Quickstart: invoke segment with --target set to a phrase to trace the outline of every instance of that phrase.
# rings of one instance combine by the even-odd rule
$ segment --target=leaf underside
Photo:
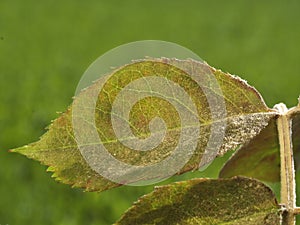
[[[228,179],[197,179],[175,183],[169,185],[158,187],[152,192],[140,198],[123,216],[115,225],[133,225],[154,224],[158,225],[185,224],[192,224],[215,225],[220,224],[225,225],[258,225],[275,225],[280,224],[279,207],[272,191],[262,183],[256,180],[240,177]]]
[[[145,98],[133,107],[130,113],[130,121],[133,132],[139,138],[149,137],[150,133],[148,124],[153,118],[158,117],[163,119],[167,127],[166,135],[162,143],[156,148],[150,151],[133,151],[125,146],[116,138],[111,125],[111,111],[113,102],[120,90],[134,80],[140,78],[144,78],[154,74],[160,77],[165,77],[183,88],[196,105],[199,121],[201,125],[200,133],[197,142],[197,147],[190,159],[178,173],[179,174],[189,171],[198,169],[210,136],[210,128],[219,121],[213,120],[207,98],[203,92],[203,89],[213,95],[214,90],[209,86],[212,76],[218,81],[223,95],[227,113],[224,119],[227,124],[223,141],[217,155],[221,155],[230,150],[235,149],[247,143],[272,121],[273,121],[277,113],[267,107],[258,92],[241,79],[215,69],[204,63],[191,60],[163,59],[140,60],[124,66],[114,71],[103,87],[100,94],[98,88],[100,80],[80,93],[74,100],[74,104],[83,98],[87,98],[95,92],[99,93],[95,110],[95,122],[101,142],[115,158],[128,164],[142,166],[155,163],[169,156],[177,145],[180,128],[180,119],[177,112],[172,108],[168,102],[153,98]],[[105,178],[91,168],[79,151],[75,138],[72,123],[72,105],[67,111],[54,121],[49,127],[47,132],[37,142],[12,150],[28,157],[39,161],[43,164],[49,166],[48,171],[54,172],[53,177],[62,182],[73,186],[83,188],[88,191],[103,191],[121,185]],[[203,82],[203,87],[199,87],[191,78],[188,72],[193,70]],[[89,133],[82,132],[83,137],[89,140]],[[87,142],[86,145],[92,145],[96,147],[101,143],[91,143]],[[87,123],[83,117],[81,123]],[[179,68],[173,65],[181,65]],[[157,173],[158,177],[163,176]]]

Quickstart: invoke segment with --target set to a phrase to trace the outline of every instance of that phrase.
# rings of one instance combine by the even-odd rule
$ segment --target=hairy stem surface
[[[284,225],[295,225],[295,216],[294,211],[296,208],[295,178],[294,163],[293,155],[292,142],[291,136],[292,134],[291,127],[291,120],[288,111],[287,107],[282,103],[275,106],[275,108],[279,111],[281,115],[277,118],[277,125],[279,138],[280,148],[281,170],[281,204],[285,206],[286,210],[283,214],[283,218],[282,223]]]

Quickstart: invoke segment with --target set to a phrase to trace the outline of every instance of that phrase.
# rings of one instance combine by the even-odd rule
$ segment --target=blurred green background
[[[98,0],[80,1],[66,0],[62,1],[2,0],[0,4],[0,163],[0,224],[19,225],[47,225],[112,224],[140,196],[150,191],[153,187],[124,187],[100,193],[84,193],[80,190],[58,183],[51,178],[51,174],[45,172],[46,167],[38,163],[16,154],[8,153],[7,150],[35,141],[45,132],[45,127],[57,116],[56,112],[64,111],[71,102],[77,85],[84,71],[96,58],[112,48],[128,42],[146,39],[155,39],[174,42],[189,48],[214,67],[239,75],[259,90],[270,107],[279,102],[284,102],[289,106],[295,106],[300,92],[300,1],[176,1],[140,1],[136,0],[120,1],[108,1]],[[193,176],[217,175],[217,171],[212,169],[204,174],[196,173],[174,178],[178,180]]]

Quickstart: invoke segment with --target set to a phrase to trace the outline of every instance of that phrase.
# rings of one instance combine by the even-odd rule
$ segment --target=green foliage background
[[[37,140],[51,120],[57,117],[56,111],[64,111],[71,102],[78,82],[84,71],[97,57],[118,45],[133,41],[147,39],[156,39],[174,42],[189,48],[213,66],[240,76],[256,87],[262,94],[270,107],[279,102],[285,102],[289,106],[295,105],[300,92],[300,24],[300,1],[239,1],[177,1],[141,1],[135,0],[121,1],[111,0],[65,1],[3,0],[0,3],[0,158],[0,224],[19,225],[27,224],[36,225],[41,224],[48,225],[111,224],[141,195],[150,191],[153,187],[124,187],[99,194],[95,193],[85,193],[54,181],[45,171],[46,167],[18,155],[7,153],[8,149],[20,146]],[[193,176],[217,175],[216,170],[210,168],[210,172],[189,174],[176,180]]]

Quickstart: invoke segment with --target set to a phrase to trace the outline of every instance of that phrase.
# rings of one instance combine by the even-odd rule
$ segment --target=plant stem
[[[293,155],[292,142],[291,133],[292,135],[291,126],[291,120],[288,111],[287,107],[282,103],[275,106],[276,109],[278,110],[280,114],[277,120],[277,124],[279,139],[280,148],[281,170],[281,203],[287,208],[283,214],[283,218],[282,223],[284,225],[295,225],[295,216],[294,211],[296,208],[295,178],[294,163]]]
[[[300,214],[300,208],[298,207],[297,206],[294,210],[294,215],[296,215]]]

